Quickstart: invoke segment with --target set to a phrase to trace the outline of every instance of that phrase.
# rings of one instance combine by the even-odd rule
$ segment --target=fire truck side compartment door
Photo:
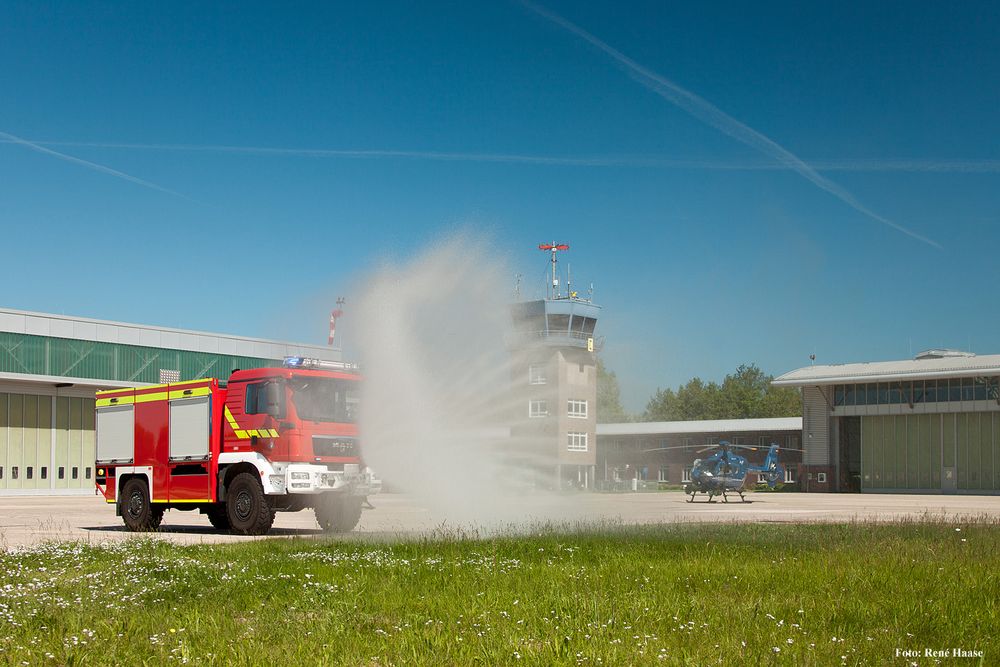
[[[133,405],[122,405],[97,408],[96,413],[96,460],[101,461],[132,462],[134,455],[134,442],[135,430]]]
[[[201,460],[209,457],[211,431],[210,396],[172,400],[169,407],[169,451],[171,460]]]

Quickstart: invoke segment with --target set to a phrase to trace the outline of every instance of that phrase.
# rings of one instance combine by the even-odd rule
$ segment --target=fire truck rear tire
[[[147,485],[144,479],[138,478],[131,478],[123,486],[120,498],[121,504],[121,514],[126,527],[133,532],[145,532],[154,531],[158,529],[163,517],[163,509],[156,507],[151,503]]]
[[[362,512],[362,498],[357,496],[338,497],[333,495],[321,499],[315,507],[315,513],[317,521],[324,532],[342,533],[351,531],[359,522]]]
[[[268,503],[259,480],[257,476],[244,472],[236,475],[230,483],[227,489],[226,513],[230,527],[233,533],[245,535],[262,535],[267,533],[273,524],[274,512]]]

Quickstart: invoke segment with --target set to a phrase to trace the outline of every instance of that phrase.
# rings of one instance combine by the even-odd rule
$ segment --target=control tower
[[[557,269],[557,253],[568,250],[568,244],[541,244],[538,248],[551,253],[551,278],[547,298],[516,302],[511,306],[514,334],[512,341],[512,383],[516,409],[511,434],[522,441],[526,464],[538,474],[538,480],[547,486],[550,479],[558,489],[574,488],[593,489],[596,463],[596,416],[597,382],[596,355],[604,341],[594,337],[601,308],[592,302],[591,296],[581,299],[567,278],[565,291],[561,291]]]

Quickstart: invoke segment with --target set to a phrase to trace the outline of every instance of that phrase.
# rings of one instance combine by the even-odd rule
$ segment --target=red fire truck
[[[96,398],[96,486],[131,531],[157,530],[166,509],[197,510],[206,515],[214,527],[248,535],[265,534],[271,527],[276,511],[297,511],[313,507],[320,527],[331,532],[347,532],[357,525],[367,496],[380,492],[381,482],[364,465],[359,451],[357,425],[359,374],[353,365],[290,356],[282,367],[234,371],[228,380],[208,379],[98,392]]]

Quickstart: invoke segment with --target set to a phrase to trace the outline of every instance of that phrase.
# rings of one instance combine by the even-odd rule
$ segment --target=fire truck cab
[[[276,511],[297,511],[312,507],[322,530],[345,532],[357,526],[367,496],[380,492],[381,482],[363,463],[358,444],[357,419],[360,374],[349,365],[291,356],[282,367],[234,371],[226,383],[212,378],[96,393],[96,486],[131,531],[157,530],[166,509],[197,510],[206,515],[214,527],[248,535],[265,534],[271,527]]]

